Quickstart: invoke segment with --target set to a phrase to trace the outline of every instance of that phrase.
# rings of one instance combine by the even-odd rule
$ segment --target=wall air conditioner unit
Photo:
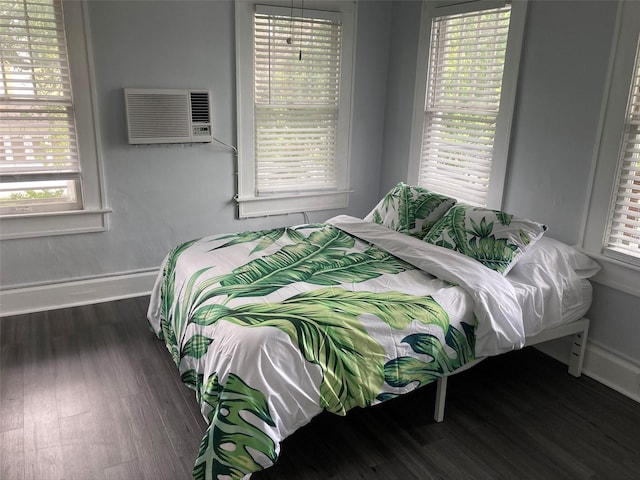
[[[210,97],[208,91],[196,90],[161,89],[142,89],[124,88],[129,144],[195,143],[212,142],[212,130],[210,110]]]

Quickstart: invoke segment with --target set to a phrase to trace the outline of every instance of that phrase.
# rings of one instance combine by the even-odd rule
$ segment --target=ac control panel
[[[193,126],[192,129],[192,135],[195,136],[210,136],[211,134],[211,127],[208,125],[204,126]]]

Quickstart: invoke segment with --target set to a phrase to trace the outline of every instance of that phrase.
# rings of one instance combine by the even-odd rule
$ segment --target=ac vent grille
[[[142,89],[128,89],[124,89],[129,140],[129,144],[188,143],[200,143],[212,141],[209,91]]]
[[[209,92],[191,92],[191,108],[192,122],[197,123],[210,123],[209,102]]]

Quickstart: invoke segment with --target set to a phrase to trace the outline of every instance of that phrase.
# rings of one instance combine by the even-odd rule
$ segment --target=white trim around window
[[[602,104],[598,135],[592,163],[591,184],[588,207],[585,213],[583,234],[581,240],[582,250],[597,260],[603,268],[594,281],[640,297],[640,267],[618,255],[611,256],[604,247],[613,193],[616,188],[617,169],[625,128],[625,114],[627,106],[640,33],[640,2],[630,1],[619,2],[607,80]]]
[[[527,6],[527,0],[513,0],[511,7],[510,20],[500,98],[500,103],[495,132],[489,184],[485,205],[491,208],[501,209],[507,165],[511,128],[515,103],[517,82],[524,31]],[[498,8],[506,2],[494,1],[472,0],[467,2],[443,1],[427,1],[423,2],[416,72],[416,77],[410,152],[410,160],[407,178],[410,183],[417,183],[419,178],[425,119],[425,108],[429,64],[431,31],[433,19],[438,17]]]
[[[292,3],[288,0],[267,0],[263,2],[250,1],[236,2],[236,53],[238,145],[238,189],[236,198],[241,218],[300,212],[345,208],[348,204],[348,189],[352,100],[356,14],[355,1],[324,1],[308,0]],[[340,86],[335,156],[335,184],[327,188],[264,192],[258,192],[256,180],[257,173],[256,162],[254,63],[254,15],[258,3],[267,3],[271,6],[286,8],[278,10],[292,16],[292,26],[297,18],[307,18],[314,10],[340,12],[342,19],[342,44],[340,60]],[[261,6],[263,12],[268,7]]]
[[[106,207],[101,160],[101,147],[97,119],[98,118],[96,92],[93,75],[93,59],[91,49],[88,14],[86,1],[63,0],[63,9],[75,113],[81,175],[83,209],[58,212],[49,212],[0,216],[0,240],[103,231],[108,230],[108,214],[110,210]]]

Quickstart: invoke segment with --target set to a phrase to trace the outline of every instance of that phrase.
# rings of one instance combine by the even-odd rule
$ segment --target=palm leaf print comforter
[[[346,216],[330,223],[208,237],[180,245],[168,254],[153,291],[149,311],[150,325],[167,346],[185,384],[193,389],[209,426],[201,442],[193,473],[195,479],[242,479],[276,462],[280,442],[323,410],[342,415],[354,407],[366,407],[401,395],[450,373],[475,357],[478,324],[495,321],[485,301],[456,275],[443,274],[439,279],[397,256],[407,250],[403,234]],[[381,237],[401,240],[398,252],[393,253],[372,244],[385,242],[375,238],[365,241],[368,229]],[[518,341],[517,335],[502,342],[503,349],[512,348]],[[437,252],[440,247],[426,246]]]

